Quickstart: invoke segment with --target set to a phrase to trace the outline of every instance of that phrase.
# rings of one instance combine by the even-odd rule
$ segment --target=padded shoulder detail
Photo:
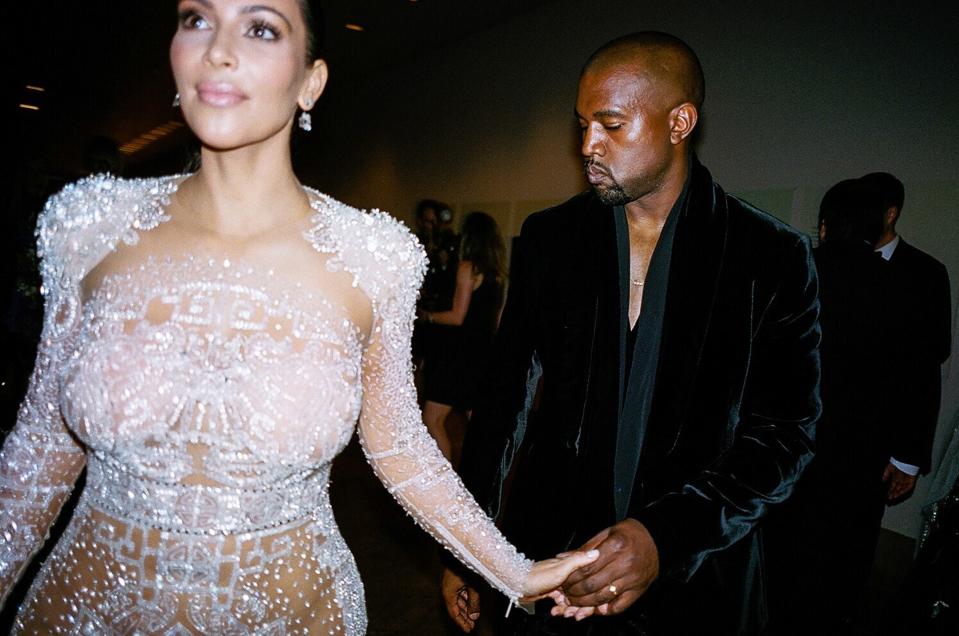
[[[48,200],[38,219],[37,235],[44,295],[49,296],[57,288],[68,288],[77,285],[84,275],[121,241],[134,245],[138,239],[138,231],[151,229],[166,219],[164,208],[179,182],[179,176],[146,179],[124,180],[105,173],[88,177],[68,185]]]
[[[317,251],[334,254],[328,267],[352,273],[354,284],[364,291],[378,310],[391,301],[402,300],[402,304],[414,305],[426,270],[426,254],[418,240],[402,222],[385,212],[377,209],[366,211],[354,208],[313,190],[308,190],[315,213],[311,229],[307,230],[306,237]]]

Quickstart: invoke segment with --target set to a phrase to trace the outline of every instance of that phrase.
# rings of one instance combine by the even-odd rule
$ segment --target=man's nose
[[[584,130],[581,148],[581,153],[584,157],[597,156],[602,156],[606,150],[600,134],[594,131],[593,127],[588,127]]]

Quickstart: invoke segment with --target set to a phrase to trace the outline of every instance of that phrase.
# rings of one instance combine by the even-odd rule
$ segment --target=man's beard
[[[594,192],[603,204],[610,206],[615,206],[624,205],[632,200],[606,167],[593,161],[587,160],[584,165],[587,172],[591,166],[596,167],[607,175],[610,184],[601,183],[592,186]]]
[[[628,203],[632,200],[625,192],[620,185],[614,182],[611,186],[597,185],[593,186],[593,190],[601,202],[608,206],[620,206]]]

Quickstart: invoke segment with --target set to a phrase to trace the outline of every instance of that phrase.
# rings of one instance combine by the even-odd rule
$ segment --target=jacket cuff
[[[686,581],[690,574],[684,564],[688,561],[680,555],[679,536],[680,531],[669,518],[670,514],[665,515],[653,508],[647,508],[639,512],[635,519],[644,525],[651,536],[657,550],[659,562],[659,576],[679,581]]]

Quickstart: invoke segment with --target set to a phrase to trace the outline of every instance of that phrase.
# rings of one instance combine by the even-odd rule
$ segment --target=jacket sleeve
[[[537,218],[535,214],[525,222],[518,241],[514,247],[509,291],[495,340],[492,360],[483,382],[479,401],[474,409],[464,442],[459,471],[466,485],[490,516],[499,517],[504,483],[514,458],[523,441],[541,373],[541,367],[536,351],[536,338],[531,308],[537,305],[530,296],[536,289],[531,280],[535,264],[524,256],[529,255]]]
[[[921,473],[927,473],[931,467],[931,458],[941,401],[941,365],[949,356],[952,342],[951,325],[951,298],[948,274],[942,263],[934,262],[925,277],[927,290],[923,297],[925,301],[923,307],[903,307],[906,317],[901,328],[903,333],[897,334],[902,340],[901,355],[897,361],[895,394],[886,397],[888,411],[893,412],[893,454],[896,460],[919,467]]]
[[[43,330],[34,369],[14,427],[7,437],[0,453],[0,606],[35,553],[43,546],[51,527],[85,463],[85,455],[81,447],[68,432],[60,415],[58,374],[77,329],[80,299],[76,286],[64,283],[62,278],[50,273],[62,270],[63,253],[51,250],[41,236],[40,248],[45,312]],[[52,199],[43,213],[48,217],[54,204]]]
[[[366,454],[377,475],[391,493],[416,521],[460,560],[515,602],[522,594],[525,581],[532,564],[508,542],[466,489],[429,434],[418,407],[412,373],[411,342],[416,297],[421,276],[411,276],[383,289],[381,296],[374,301],[375,321],[373,332],[364,353],[362,372],[363,398],[359,428],[360,439]],[[420,249],[413,250],[411,241],[409,249],[420,255]]]
[[[822,411],[819,396],[820,361],[819,352],[820,337],[818,283],[808,238],[802,237],[788,249],[782,275],[754,331],[752,357],[738,424],[732,442],[713,462],[678,489],[659,498],[640,511],[636,518],[647,527],[658,549],[662,576],[688,581],[709,554],[728,547],[752,531],[770,505],[786,500],[812,455],[815,425]]]

